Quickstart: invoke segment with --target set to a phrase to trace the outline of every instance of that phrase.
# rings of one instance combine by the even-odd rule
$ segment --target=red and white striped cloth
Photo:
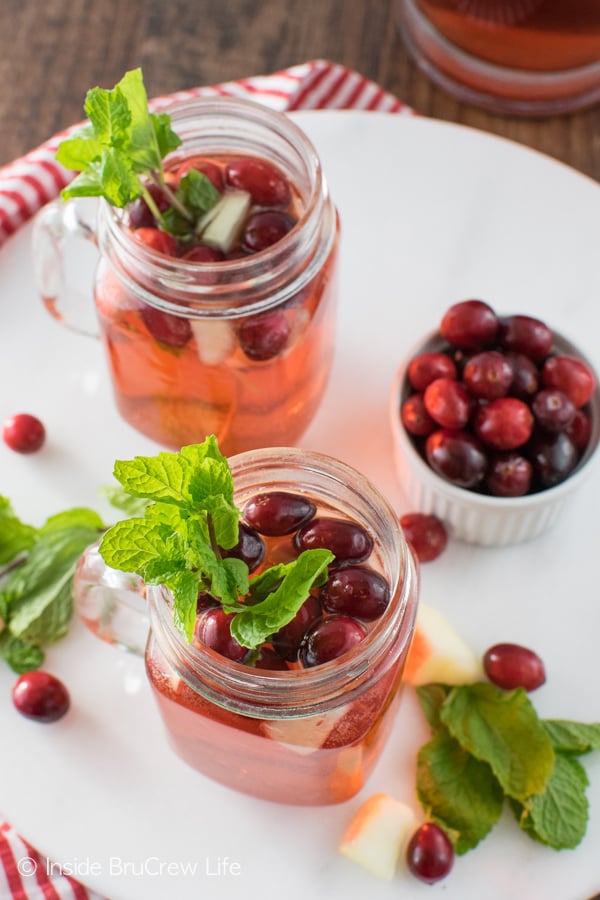
[[[199,87],[153,99],[150,104],[154,111],[163,109],[173,102],[201,96],[236,96],[254,100],[280,111],[327,109],[354,109],[409,114],[413,111],[399,100],[356,72],[326,60],[313,60],[276,73],[208,87]],[[76,126],[53,137],[21,158],[0,169],[0,245],[44,205],[56,197],[72,175],[55,161],[55,152],[59,144]],[[2,821],[2,796],[0,791],[0,900],[103,900],[100,896],[66,875],[40,855],[7,823]]]

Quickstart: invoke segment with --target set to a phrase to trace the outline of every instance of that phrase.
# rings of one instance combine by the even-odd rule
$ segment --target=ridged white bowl
[[[421,456],[413,444],[400,419],[400,407],[411,391],[407,376],[408,363],[419,352],[441,349],[444,343],[438,332],[433,332],[408,355],[397,372],[391,391],[390,418],[394,444],[395,465],[401,485],[413,508],[422,512],[433,513],[445,522],[454,538],[471,543],[489,546],[501,546],[535,538],[553,525],[558,518],[564,505],[578,489],[592,468],[592,461],[598,459],[597,449],[600,441],[600,389],[597,385],[589,405],[591,413],[592,432],[588,446],[577,466],[567,479],[558,485],[533,494],[515,498],[504,498],[487,495],[456,486],[436,474]],[[595,368],[570,341],[555,333],[554,352],[575,356]]]

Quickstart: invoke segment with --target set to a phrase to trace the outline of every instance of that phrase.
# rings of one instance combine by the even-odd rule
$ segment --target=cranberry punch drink
[[[394,511],[365,478],[334,459],[302,450],[277,448],[252,451],[232,458],[230,470],[212,438],[200,446],[116,465],[115,473],[129,492],[164,498],[149,506],[144,519],[123,521],[107,533],[100,550],[109,566],[136,571],[146,580],[152,630],[146,650],[146,669],[174,752],[200,772],[234,789],[273,801],[309,805],[333,804],[350,798],[364,785],[388,736],[398,701],[402,672],[412,636],[417,602],[417,572]],[[225,488],[222,499],[199,500],[210,473],[210,482]],[[196,542],[200,532],[212,535],[212,550]],[[214,508],[204,525],[198,512],[198,504]],[[236,510],[224,531],[225,509]],[[167,559],[159,559],[168,543]]]
[[[337,280],[338,223],[316,153],[307,138],[288,118],[256,104],[229,98],[191,100],[170,108],[170,116],[146,116],[144,139],[155,148],[139,161],[135,127],[130,141],[135,165],[130,186],[121,171],[114,185],[103,173],[90,192],[90,173],[85,170],[65,192],[68,198],[95,191],[102,194],[98,219],[99,264],[95,282],[96,309],[119,412],[128,423],[160,444],[176,449],[216,433],[223,451],[230,454],[260,446],[294,444],[308,426],[318,406],[328,378],[333,353]],[[93,122],[95,107],[127,102],[134,111],[146,101],[140,72],[131,72],[111,92],[94,89],[85,106]],[[58,158],[67,165],[79,168],[80,138],[62,143]],[[129,172],[130,160],[118,158],[110,164]]]

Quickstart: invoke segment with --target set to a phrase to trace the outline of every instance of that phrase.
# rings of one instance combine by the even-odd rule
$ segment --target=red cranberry
[[[532,403],[532,410],[537,422],[546,430],[554,432],[565,430],[571,423],[575,415],[575,407],[570,398],[564,392],[554,389],[543,389],[534,396]]]
[[[290,328],[287,318],[281,312],[272,312],[263,314],[244,320],[239,328],[239,338],[242,349],[248,358],[259,361],[264,361],[275,357],[281,353],[285,347],[289,338]]]
[[[452,345],[464,350],[480,350],[494,341],[498,328],[498,320],[496,314],[490,306],[482,301],[473,299],[461,302],[450,307],[443,317],[440,326],[440,331],[443,337]]]
[[[242,237],[242,248],[247,251],[253,253],[266,249],[279,241],[293,228],[296,223],[295,219],[283,211],[277,210],[262,210],[250,216],[246,223]]]
[[[468,488],[472,488],[482,483],[487,467],[487,460],[485,452],[479,441],[471,435],[465,432],[446,429],[440,429],[430,434],[426,441],[425,449],[427,461],[432,469],[439,475],[458,486]]]
[[[530,649],[511,643],[499,643],[488,649],[483,658],[484,669],[489,680],[502,689],[509,690],[521,687],[528,692],[535,690],[545,683],[546,679],[544,664],[538,655]]]
[[[428,385],[424,393],[424,401],[425,407],[430,416],[440,425],[445,428],[458,429],[466,425],[469,419],[471,410],[471,401],[467,390],[463,384],[455,380],[444,378],[439,378]]]
[[[501,319],[498,335],[498,339],[501,346],[505,350],[524,354],[532,360],[541,361],[551,352],[553,337],[551,330],[541,321],[533,317],[522,315],[513,315]]]
[[[291,202],[291,191],[288,182],[275,166],[265,160],[249,157],[244,157],[231,161],[226,168],[226,179],[229,185],[240,190],[244,190],[251,194],[254,203],[260,206],[279,207],[286,207]]]
[[[250,572],[255,571],[262,562],[265,555],[265,543],[255,529],[250,527],[244,523],[240,523],[239,528],[239,540],[232,548],[226,549],[221,549],[221,555],[225,558],[237,558],[246,563]]]
[[[221,168],[215,163],[202,157],[191,157],[184,161],[178,168],[175,175],[177,185],[185,175],[192,169],[202,173],[208,178],[216,189],[221,193],[224,191],[224,182]]]
[[[176,257],[178,253],[178,245],[176,239],[171,235],[157,228],[147,227],[141,227],[134,230],[132,233],[133,238],[138,242],[143,244],[152,250],[170,257]]]
[[[576,466],[579,458],[578,451],[566,432],[548,433],[540,432],[536,433],[526,448],[528,457],[532,463],[535,477],[542,488],[552,487],[564,481]]]
[[[433,381],[438,378],[457,378],[457,369],[452,359],[443,352],[426,351],[416,355],[409,364],[407,371],[408,378],[413,388],[417,391],[423,391]]]
[[[144,306],[140,312],[141,318],[148,330],[159,343],[175,349],[181,349],[189,342],[192,336],[192,329],[188,319],[168,313],[150,306]]]
[[[20,675],[12,689],[12,698],[15,706],[20,713],[28,718],[47,723],[53,722],[64,716],[70,706],[70,699],[67,689],[59,679],[49,673],[39,670]]]
[[[182,259],[192,262],[205,263],[213,263],[223,261],[225,257],[222,251],[217,248],[202,244],[197,244],[183,254]]]
[[[503,497],[512,497],[523,496],[529,492],[532,480],[532,466],[529,460],[516,452],[507,452],[493,456],[490,461],[485,483],[487,488],[492,495]]]
[[[490,446],[500,450],[510,450],[523,445],[529,440],[533,427],[533,416],[530,409],[524,402],[512,397],[504,397],[493,401],[477,410],[473,421],[474,431],[481,441]]]
[[[445,832],[434,823],[426,823],[418,828],[411,838],[407,848],[407,865],[414,876],[427,883],[432,884],[446,877],[452,868],[454,860],[454,852],[452,844]]]
[[[539,388],[539,373],[536,364],[528,357],[521,353],[514,353],[510,352],[505,355],[513,370],[513,376],[510,388],[510,395],[527,402],[530,401]]]
[[[324,516],[313,519],[298,530],[294,539],[294,543],[297,549],[301,551],[312,549],[329,549],[335,556],[335,563],[357,563],[365,561],[373,550],[373,540],[366,530],[360,525],[348,520]]]
[[[248,655],[248,648],[242,646],[231,634],[230,625],[233,614],[226,614],[220,606],[206,611],[199,616],[196,622],[194,635],[196,643],[204,645],[232,661],[243,662]]]
[[[325,585],[321,588],[319,596],[323,607],[329,612],[342,614],[366,621],[373,621],[381,616],[389,604],[390,590],[388,582],[381,574],[366,566],[346,566],[331,573]]]
[[[3,425],[3,439],[9,448],[17,452],[27,454],[38,451],[44,444],[46,435],[45,428],[41,421],[31,414],[21,413],[8,418]]]
[[[245,519],[260,533],[269,536],[279,536],[293,533],[315,516],[316,508],[313,502],[303,495],[282,491],[273,491],[258,494],[246,503],[243,513]]]
[[[594,391],[596,384],[595,376],[591,369],[581,360],[566,355],[552,356],[545,362],[542,371],[542,380],[545,387],[558,389],[569,396],[576,408],[584,406],[590,399]]]
[[[349,617],[340,615],[333,615],[317,622],[306,635],[299,651],[299,659],[304,667],[311,667],[325,663],[337,658],[348,652],[360,643],[366,637],[366,631],[360,623]]]
[[[287,671],[288,667],[284,659],[273,649],[267,646],[263,645],[259,650],[258,654],[253,664],[255,668],[264,670],[277,671]]]
[[[470,358],[463,370],[463,380],[465,385],[475,397],[491,400],[506,396],[513,380],[513,368],[504,355],[495,351],[484,351]]]
[[[438,427],[436,422],[429,414],[425,406],[423,393],[414,393],[407,398],[402,405],[401,410],[401,420],[404,426],[409,433],[418,437],[425,437]]]
[[[155,228],[157,223],[153,213],[147,203],[144,197],[139,197],[129,205],[128,209],[129,223],[130,228],[134,229],[145,228]],[[164,192],[158,185],[150,184],[147,189],[153,200],[159,212],[164,212],[170,207],[170,200]]]
[[[277,653],[285,660],[296,662],[300,646],[308,630],[321,616],[321,606],[316,596],[310,595],[290,622],[273,635],[272,642]]]
[[[408,513],[400,517],[400,523],[406,539],[412,546],[416,555],[420,562],[432,561],[440,556],[446,548],[448,538],[446,529],[442,521],[436,515],[421,513]]]
[[[574,418],[566,430],[567,434],[575,446],[580,452],[584,451],[590,441],[592,428],[591,425],[591,420],[588,414],[583,409],[576,410]]]

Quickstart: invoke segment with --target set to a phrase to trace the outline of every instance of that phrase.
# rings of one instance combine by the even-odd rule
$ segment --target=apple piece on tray
[[[418,686],[430,683],[442,683],[452,685],[473,683],[482,680],[484,676],[482,661],[469,647],[442,613],[422,602],[419,607],[414,635],[404,672],[404,681],[414,686]]]
[[[368,798],[358,811],[347,827],[338,848],[340,853],[360,865],[373,875],[384,880],[392,880],[405,847],[417,824],[415,813],[409,806],[384,793],[377,793]]]

